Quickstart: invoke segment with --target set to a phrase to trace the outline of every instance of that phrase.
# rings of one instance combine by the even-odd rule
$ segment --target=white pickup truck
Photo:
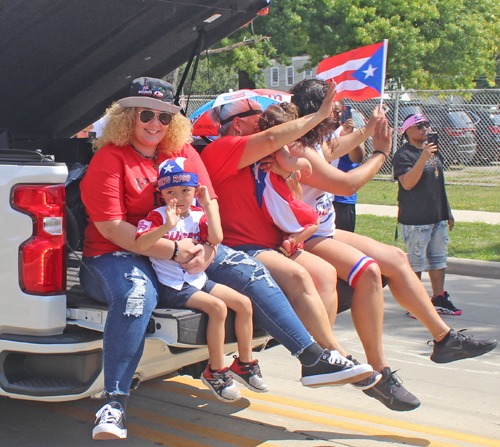
[[[0,6],[0,28],[3,36],[0,48],[0,220],[2,238],[0,251],[0,395],[18,399],[57,401],[73,400],[98,394],[103,389],[102,356],[102,335],[107,313],[106,307],[86,297],[78,283],[78,250],[82,241],[81,219],[75,219],[80,209],[78,180],[91,157],[90,142],[70,137],[97,119],[111,102],[125,95],[131,79],[144,75],[161,77],[256,17],[257,13],[268,6],[268,0],[195,0],[191,1],[125,0],[31,0],[27,2],[7,2]],[[133,383],[170,373],[178,372],[199,375],[208,356],[205,340],[206,315],[188,310],[156,309],[150,321],[144,353]],[[262,347],[268,338],[266,332],[256,327],[253,345]],[[235,338],[228,321],[226,353],[236,349]]]

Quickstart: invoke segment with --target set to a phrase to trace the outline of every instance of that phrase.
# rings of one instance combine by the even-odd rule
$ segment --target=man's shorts
[[[217,283],[216,283],[208,279],[207,280],[204,286],[201,290],[194,286],[184,281],[181,291],[160,283],[159,286],[159,301],[157,307],[181,309],[193,294],[200,291],[210,293]]]
[[[407,254],[409,262],[414,272],[420,272],[428,270],[441,269],[446,268],[446,263],[448,255],[447,246],[449,242],[447,231],[447,221],[442,221],[435,224],[425,225],[408,225],[400,224],[401,236],[407,248]]]

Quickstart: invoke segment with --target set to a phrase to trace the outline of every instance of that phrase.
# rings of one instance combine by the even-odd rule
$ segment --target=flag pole
[[[381,96],[380,103],[380,111],[382,111],[383,99],[384,92],[386,79],[386,71],[387,59],[388,43],[388,39],[384,39],[384,49],[383,62],[382,71],[383,69],[382,82]]]

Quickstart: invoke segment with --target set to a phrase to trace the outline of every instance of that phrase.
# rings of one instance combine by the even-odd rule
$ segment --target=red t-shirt
[[[160,192],[156,189],[157,171],[152,160],[145,159],[135,152],[130,145],[120,147],[110,144],[96,152],[91,161],[80,186],[82,199],[89,217],[89,224],[85,233],[83,256],[97,256],[123,249],[102,236],[93,222],[124,220],[136,226],[140,220],[145,218],[152,210],[164,205]],[[191,145],[187,144],[174,156],[189,158],[195,165],[200,183],[207,186],[211,199],[218,198],[215,194],[206,169],[197,152]],[[160,153],[157,160],[158,164],[170,157]]]
[[[258,205],[256,194],[255,178],[249,166],[238,170],[238,166],[245,146],[249,137],[235,137],[227,136],[218,139],[207,146],[202,153],[202,157],[218,197],[219,207],[224,235],[224,244],[231,246],[250,244],[270,248],[274,248],[281,244],[283,235],[278,229],[267,220]]]

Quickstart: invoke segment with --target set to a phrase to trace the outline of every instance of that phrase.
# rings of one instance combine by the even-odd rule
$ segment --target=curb
[[[500,262],[485,261],[459,258],[448,258],[446,270],[446,274],[450,274],[466,276],[479,277],[494,279],[500,279]]]

